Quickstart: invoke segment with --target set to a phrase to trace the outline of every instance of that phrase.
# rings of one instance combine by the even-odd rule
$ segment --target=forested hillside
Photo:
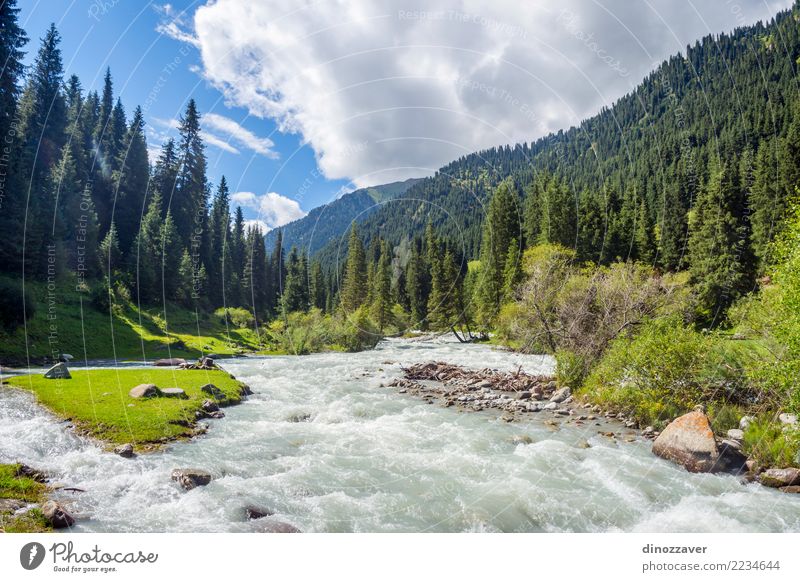
[[[346,233],[353,221],[362,222],[384,202],[402,195],[419,180],[410,178],[409,180],[359,189],[343,195],[330,203],[314,208],[304,217],[280,227],[284,248],[296,247],[306,253],[313,255],[327,244],[336,242]],[[278,230],[273,230],[266,234],[266,243],[268,248],[274,247],[278,234]]]

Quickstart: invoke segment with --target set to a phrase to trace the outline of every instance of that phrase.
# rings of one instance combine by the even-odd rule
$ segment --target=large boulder
[[[54,528],[57,529],[70,527],[74,524],[75,520],[60,504],[53,500],[49,500],[44,503],[41,508],[42,513],[47,522]]]
[[[46,371],[43,378],[50,379],[70,379],[72,378],[67,366],[65,362],[59,362]]]
[[[133,398],[145,398],[158,396],[160,392],[158,388],[155,384],[141,384],[136,386],[129,391],[129,396]]]
[[[186,364],[186,360],[182,358],[162,358],[164,359],[159,359],[154,362],[154,366],[160,366],[164,367],[171,366],[178,366],[184,364]]]
[[[186,490],[194,489],[195,487],[208,485],[211,481],[212,478],[209,472],[197,469],[174,469],[171,475],[171,479],[177,482]]]
[[[702,411],[696,410],[676,419],[667,426],[656,439],[653,444],[652,450],[654,454],[682,465],[691,472],[708,472],[714,469],[719,456],[719,450],[707,416]]]
[[[762,485],[770,487],[780,488],[800,485],[800,468],[770,468],[760,474],[758,478]]]

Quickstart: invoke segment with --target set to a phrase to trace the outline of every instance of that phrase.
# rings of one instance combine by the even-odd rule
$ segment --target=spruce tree
[[[380,246],[380,254],[374,270],[371,309],[371,316],[381,332],[392,322],[392,311],[393,303],[391,295],[391,252],[389,246],[385,241],[381,241]]]
[[[481,276],[477,290],[477,300],[482,323],[489,326],[499,311],[503,296],[505,266],[509,247],[513,239],[519,236],[519,225],[517,209],[517,194],[511,181],[507,180],[498,186],[490,202],[484,223],[480,257],[481,263]]]
[[[341,306],[346,314],[350,315],[363,305],[366,299],[367,268],[364,248],[354,222],[351,228],[348,244],[348,255],[344,273],[341,291]]]
[[[697,314],[704,323],[718,323],[729,305],[740,296],[746,281],[743,265],[739,262],[740,246],[746,243],[743,228],[732,211],[731,204],[735,197],[735,183],[729,165],[723,164],[721,168],[713,170],[711,176],[696,205],[692,219],[689,243],[689,270],[697,295]]]
[[[639,203],[639,210],[636,223],[635,240],[636,257],[641,261],[648,264],[653,264],[655,257],[655,252],[654,229],[650,213],[644,200]]]
[[[130,125],[123,140],[116,164],[118,168],[114,175],[113,180],[117,194],[113,211],[114,221],[117,226],[120,244],[123,253],[127,254],[137,233],[141,218],[146,210],[145,205],[146,194],[150,175],[147,147],[144,132],[144,122],[141,108],[137,107]]]
[[[207,196],[206,169],[207,164],[200,129],[200,118],[194,99],[190,99],[185,112],[179,123],[180,142],[178,148],[179,169],[177,177],[177,191],[170,206],[173,212],[176,226],[184,245],[191,249],[191,253],[198,252],[202,242],[202,230],[205,225],[205,211]]]

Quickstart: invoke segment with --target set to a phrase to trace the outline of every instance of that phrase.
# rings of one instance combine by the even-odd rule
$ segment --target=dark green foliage
[[[345,313],[353,313],[365,303],[367,296],[367,267],[363,244],[354,223],[351,228],[348,246],[347,262],[345,267],[341,291],[341,305]]]
[[[23,294],[21,286],[17,281],[4,279],[0,279],[0,324],[5,329],[9,331],[13,331],[26,320],[24,318],[31,318],[34,314],[34,305],[29,296]]]

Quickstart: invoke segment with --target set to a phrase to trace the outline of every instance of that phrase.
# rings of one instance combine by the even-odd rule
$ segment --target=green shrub
[[[0,280],[0,325],[8,331],[13,331],[24,322],[26,315],[29,320],[33,316],[35,309],[34,303],[30,299],[29,295],[23,293],[21,285],[17,281]]]
[[[354,352],[374,348],[382,338],[382,336],[377,326],[369,317],[366,309],[362,307],[345,317],[343,316],[335,320],[336,323],[334,335],[336,343],[347,351]]]
[[[725,435],[729,429],[738,428],[740,420],[744,413],[741,407],[734,405],[714,403],[708,406],[707,411],[711,421],[712,428],[715,434],[721,435]]]
[[[237,328],[247,328],[253,326],[255,322],[255,319],[253,315],[249,310],[242,308],[226,307],[228,308],[219,308],[215,310],[214,315],[220,318],[224,322],[231,321]]]
[[[632,338],[625,337],[615,340],[597,366],[585,380],[584,389],[591,399],[611,408],[631,415],[643,425],[662,426],[676,416],[693,408],[696,404],[713,398],[713,388],[709,390],[707,369],[714,368],[711,346],[711,338],[686,327],[675,317],[653,320],[644,326],[638,335]]]
[[[559,387],[563,387],[568,386],[575,390],[579,389],[582,385],[587,372],[586,363],[581,356],[568,350],[558,350],[555,355],[556,361],[556,381]]]
[[[762,417],[750,424],[745,432],[743,447],[745,453],[763,467],[785,467],[797,465],[800,461],[798,457],[800,453],[800,435],[797,430],[789,431],[778,422]]]

